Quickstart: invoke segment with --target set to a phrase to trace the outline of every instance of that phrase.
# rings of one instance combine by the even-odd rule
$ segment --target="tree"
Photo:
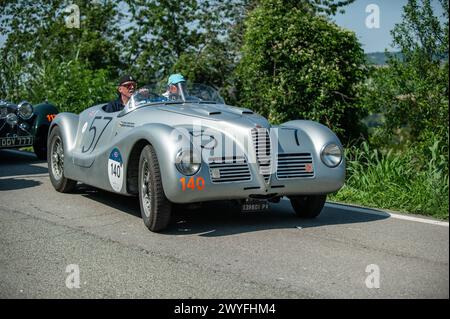
[[[106,69],[92,70],[78,60],[62,61],[63,62],[55,61],[46,61],[36,66],[35,77],[28,81],[26,89],[22,93],[21,99],[26,99],[33,103],[39,103],[46,100],[58,106],[59,112],[70,112],[79,113],[89,107],[113,99],[115,95],[115,83],[111,81],[111,75]]]
[[[365,57],[354,33],[342,29],[317,12],[312,6],[305,6],[305,2],[273,0],[264,1],[247,17],[242,59],[237,71],[239,80],[239,100],[241,105],[253,109],[266,116],[274,123],[279,123],[293,119],[309,119],[318,121],[330,127],[347,140],[358,136],[361,130],[359,119],[363,110],[357,103],[358,86],[366,76]]]
[[[72,2],[80,9],[80,28],[67,28],[65,19],[70,2],[63,0],[47,0],[36,4],[18,0],[1,1],[0,31],[7,36],[4,47],[0,49],[0,96],[17,100],[29,95],[30,85],[39,87],[35,79],[42,78],[40,72],[45,66],[48,74],[57,75],[57,69],[50,72],[49,67],[58,67],[71,61],[87,71],[78,73],[82,77],[97,71],[114,79],[125,70],[134,73],[142,83],[163,80],[169,73],[178,72],[185,73],[190,80],[210,84],[221,90],[230,103],[236,100],[236,81],[234,71],[241,57],[244,22],[248,13],[258,6],[260,0],[189,0],[181,2],[165,0],[110,1],[77,0]],[[354,0],[311,0],[302,2],[302,8],[322,14],[332,14]],[[47,76],[46,81],[53,81]]]
[[[67,1],[59,0],[48,0],[37,3],[15,0],[9,0],[0,3],[0,8],[3,13],[0,20],[0,32],[7,37],[4,45],[0,50],[0,96],[16,101],[26,97],[30,88],[31,82],[40,77],[39,71],[43,65],[56,67],[70,61],[76,60],[79,66],[88,70],[102,72],[112,77],[118,77],[119,70],[123,69],[118,42],[121,36],[117,22],[121,15],[115,2],[111,1],[96,2],[85,0],[75,1],[80,13],[80,28],[67,28],[65,19],[67,15],[64,10],[69,7]],[[47,78],[48,81],[54,82],[56,79]],[[51,73],[57,75],[57,69]],[[80,74],[89,74],[85,72]]]
[[[74,2],[80,12],[80,28],[68,28],[65,19],[76,10],[65,0],[50,0],[32,3],[18,0],[9,0],[0,3],[0,8],[3,12],[0,22],[0,32],[8,37],[1,51],[2,59],[6,59],[13,55],[17,55],[18,60],[25,69],[34,63],[56,59],[66,61],[76,58],[86,62],[88,67],[93,70],[97,69],[108,68],[115,71],[122,66],[120,60],[120,53],[118,42],[121,38],[121,33],[117,23],[122,15],[118,9],[118,4],[114,1],[101,1],[79,0]]]
[[[384,114],[385,122],[374,141],[379,144],[388,145],[398,138],[400,132],[405,142],[410,143],[423,142],[427,145],[436,138],[448,142],[449,73],[448,66],[448,0],[442,0],[443,15],[442,19],[436,16],[429,0],[409,0],[404,9],[402,22],[396,25],[391,33],[393,37],[393,45],[401,49],[402,58],[391,56],[386,67],[375,71],[368,86],[364,101],[372,111]]]
[[[198,49],[190,49],[182,53],[170,70],[172,72],[180,72],[187,75],[190,80],[211,85],[219,89],[222,95],[229,104],[237,104],[237,81],[235,71],[242,55],[241,51],[247,15],[260,4],[261,0],[228,0],[226,1],[199,1],[199,6],[204,11],[201,15],[200,29],[205,30]],[[285,0],[284,3],[288,6],[294,3],[301,5],[307,10],[324,15],[332,15],[339,11],[343,12],[343,7],[355,0],[348,0],[343,1],[329,0],[303,1],[301,4],[296,1]]]
[[[230,74],[228,70],[233,64],[234,54],[237,50],[230,40],[230,32],[238,19],[242,19],[244,13],[243,9],[248,0],[228,0],[224,1],[212,0],[190,0],[181,2],[165,0],[145,0],[133,1],[127,1],[130,11],[130,24],[128,28],[126,58],[133,67],[133,71],[143,82],[160,80],[173,72],[188,72],[192,80],[214,80],[211,84],[223,85],[225,75]],[[223,74],[217,79],[216,74]],[[200,65],[200,61],[207,64]]]
[[[1,98],[17,102],[25,99],[37,104],[47,99],[58,107],[60,111],[80,112],[85,108],[112,98],[115,86],[111,80],[117,77],[120,70],[124,68],[119,47],[122,34],[119,30],[118,21],[122,15],[115,1],[89,1],[85,0],[75,1],[80,13],[80,28],[68,28],[65,19],[67,17],[66,8],[72,8],[66,0],[49,0],[38,3],[32,3],[16,0],[9,0],[0,3],[0,7],[3,12],[0,21],[0,31],[7,36],[5,44],[0,50],[1,61],[0,66],[0,94]]]

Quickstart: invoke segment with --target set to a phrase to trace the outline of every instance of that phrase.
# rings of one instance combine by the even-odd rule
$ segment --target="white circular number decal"
[[[117,148],[114,148],[110,154],[108,162],[108,173],[109,181],[111,186],[116,192],[120,192],[121,189],[123,184],[123,163],[122,158],[120,152]]]

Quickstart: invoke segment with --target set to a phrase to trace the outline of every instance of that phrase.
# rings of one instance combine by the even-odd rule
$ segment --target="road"
[[[113,194],[80,184],[73,194],[63,194],[55,192],[48,178],[46,162],[38,162],[32,153],[2,150],[0,156],[0,298],[449,298],[449,224],[420,219],[405,220],[403,215],[391,215],[387,212],[327,203],[321,215],[315,220],[302,220],[295,217],[288,201],[273,205],[270,212],[242,214],[223,204],[211,204],[199,210],[180,212],[173,216],[169,229],[162,234],[150,233],[141,222],[138,199]],[[73,279],[79,270],[79,289]]]

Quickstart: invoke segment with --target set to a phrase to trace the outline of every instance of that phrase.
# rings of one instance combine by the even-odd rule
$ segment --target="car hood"
[[[182,115],[206,120],[216,122],[221,122],[221,124],[216,123],[215,126],[219,127],[231,125],[232,126],[236,125],[242,127],[270,127],[270,125],[266,119],[258,114],[249,109],[236,107],[222,104],[209,104],[189,103],[185,103],[181,105],[166,105],[158,107],[160,111],[165,111]]]
[[[237,118],[245,114],[254,114],[252,110],[247,109],[234,107],[221,104],[210,104],[188,103],[183,104],[165,105],[158,107],[160,110],[190,116],[209,119],[214,120],[228,120],[232,119]]]

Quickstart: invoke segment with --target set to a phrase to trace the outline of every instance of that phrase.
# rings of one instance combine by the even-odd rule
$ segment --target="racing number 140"
[[[187,187],[188,188],[193,190],[197,189],[198,190],[203,190],[205,186],[205,182],[203,178],[204,177],[197,177],[194,181],[194,177],[190,177],[187,183],[186,182],[186,178],[184,177],[182,178],[180,178],[180,180],[182,187],[182,191],[185,191]]]
[[[117,176],[115,177],[120,178],[121,173],[120,169],[121,169],[120,165],[113,163],[111,163],[111,176]]]

